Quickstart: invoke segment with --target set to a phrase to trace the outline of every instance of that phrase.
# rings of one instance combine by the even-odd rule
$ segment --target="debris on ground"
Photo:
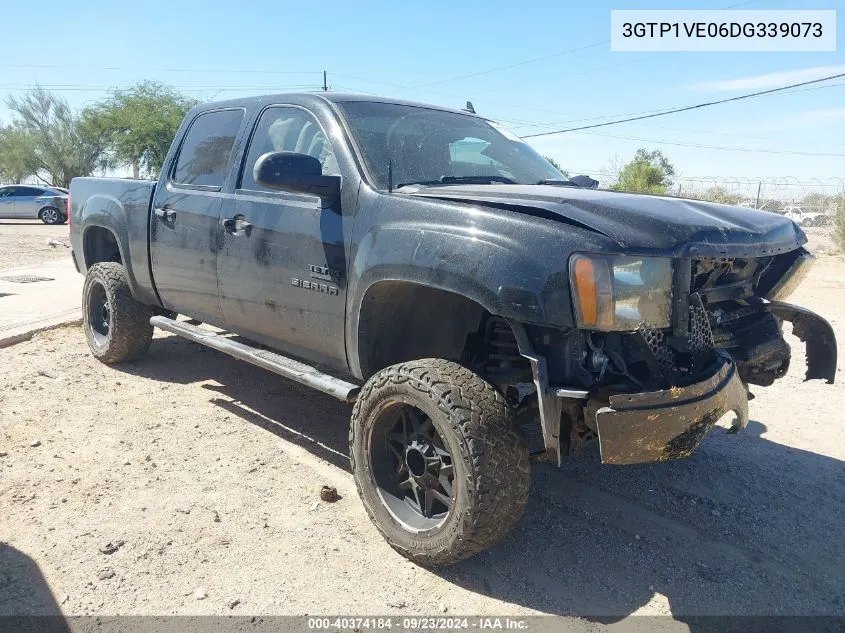
[[[114,542],[109,541],[100,547],[100,552],[106,555],[110,555],[116,552],[125,544],[123,540],[118,541]]]
[[[115,576],[115,572],[109,568],[105,568],[98,573],[97,578],[100,580],[105,580],[113,578]]]
[[[227,602],[227,607],[231,610],[235,608],[236,606],[240,604],[240,600],[236,598],[231,600]]]
[[[194,596],[196,600],[203,600],[207,597],[207,593],[203,587],[198,587],[194,592]]]
[[[323,485],[320,491],[320,496],[321,500],[328,502],[334,502],[338,500],[339,496],[336,488],[328,485]]]

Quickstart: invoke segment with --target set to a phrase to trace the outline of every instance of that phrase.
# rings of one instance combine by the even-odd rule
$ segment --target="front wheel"
[[[353,410],[350,434],[350,453],[355,484],[370,517],[392,547],[416,563],[433,566],[451,564],[485,550],[505,536],[522,517],[531,482],[527,448],[514,427],[511,410],[497,390],[473,372],[451,361],[427,359],[399,364],[380,371],[365,384]]]
[[[40,211],[39,216],[43,223],[50,225],[62,224],[64,221],[64,217],[59,210],[53,207],[48,207]]]
[[[118,363],[136,358],[144,354],[151,344],[153,329],[149,322],[154,313],[152,307],[137,302],[131,294],[125,269],[121,264],[113,262],[103,262],[93,265],[88,269],[83,290],[83,319],[86,338],[91,352],[100,361],[109,364]]]

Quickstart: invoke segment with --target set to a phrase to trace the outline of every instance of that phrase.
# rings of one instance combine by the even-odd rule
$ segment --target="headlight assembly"
[[[604,331],[617,331],[636,330],[641,324],[656,328],[669,327],[671,322],[672,298],[672,259],[662,258],[574,254],[570,260],[570,279],[577,324],[580,328]]]

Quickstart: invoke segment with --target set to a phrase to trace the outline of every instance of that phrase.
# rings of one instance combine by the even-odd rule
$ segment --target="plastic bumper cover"
[[[686,387],[651,392],[614,394],[609,397],[609,405],[596,410],[596,418],[602,462],[610,464],[631,464],[664,461],[688,457],[701,441],[704,436],[725,413],[732,411],[738,416],[734,427],[745,428],[748,420],[747,392],[733,363],[724,358],[720,367],[710,378]]]

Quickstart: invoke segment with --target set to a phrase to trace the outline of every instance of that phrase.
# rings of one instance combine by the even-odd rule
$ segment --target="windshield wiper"
[[[535,184],[540,185],[549,185],[562,186],[579,187],[579,185],[574,182],[570,180],[550,179],[542,179]]]
[[[394,188],[397,189],[408,186],[432,186],[454,184],[491,184],[495,183],[510,184],[516,184],[516,181],[510,178],[498,175],[482,175],[480,176],[443,176],[438,180],[409,182],[400,184]]]

